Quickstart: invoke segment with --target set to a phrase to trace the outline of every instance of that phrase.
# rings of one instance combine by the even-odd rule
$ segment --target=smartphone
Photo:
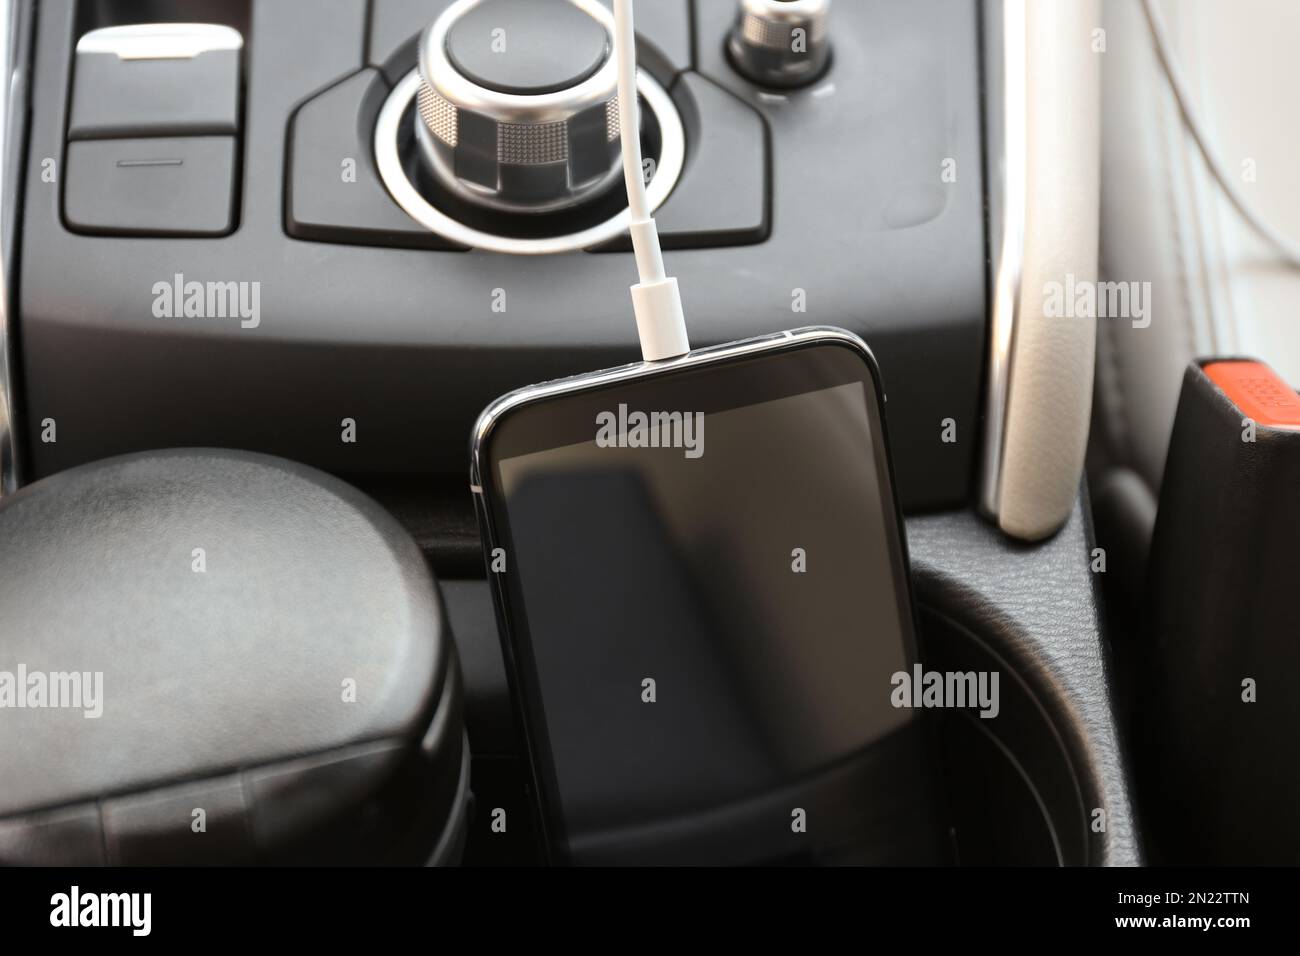
[[[521,389],[495,402],[481,415],[473,437],[471,477],[506,661],[549,861],[576,864],[934,863],[944,856],[928,725],[919,712],[893,707],[891,677],[916,663],[917,649],[904,531],[895,494],[878,368],[866,344],[843,329],[807,328]]]

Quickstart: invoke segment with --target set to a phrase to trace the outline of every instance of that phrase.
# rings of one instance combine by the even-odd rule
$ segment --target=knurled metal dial
[[[461,197],[495,210],[538,213],[567,208],[603,192],[621,175],[617,90],[617,67],[613,54],[614,21],[608,9],[597,0],[457,0],[427,28],[420,41],[415,132],[424,164],[439,183]]]
[[[745,76],[758,84],[780,88],[796,87],[814,82],[826,71],[830,57],[829,18],[830,0],[739,0],[739,9],[727,45],[733,64]]]

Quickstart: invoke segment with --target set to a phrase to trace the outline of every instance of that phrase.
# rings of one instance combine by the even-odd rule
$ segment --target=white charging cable
[[[622,157],[631,217],[630,231],[640,281],[631,288],[635,316],[644,360],[650,363],[686,355],[690,348],[683,307],[677,280],[666,275],[657,228],[650,211],[642,165],[633,0],[615,0],[615,51],[618,69],[618,100]]]
[[[1275,249],[1286,263],[1293,268],[1300,268],[1300,245],[1274,227],[1255,209],[1227,172],[1210,147],[1210,138],[1198,114],[1174,52],[1168,30],[1155,0],[1143,0],[1143,6],[1153,38],[1158,60],[1168,82],[1185,124],[1210,173],[1243,220],[1258,234]]]

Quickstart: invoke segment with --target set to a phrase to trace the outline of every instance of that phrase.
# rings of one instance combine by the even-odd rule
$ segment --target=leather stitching
[[[1174,107],[1171,93],[1162,84],[1157,99],[1157,113],[1161,128],[1159,156],[1163,166],[1166,197],[1175,254],[1174,259],[1175,283],[1181,298],[1180,326],[1184,335],[1185,355],[1195,354],[1195,339],[1193,327],[1193,292],[1187,260],[1188,254],[1182,228],[1184,219],[1175,187],[1174,143],[1179,142],[1186,150],[1187,144],[1186,133],[1182,130],[1180,121],[1177,136],[1169,126]],[[1164,78],[1156,74],[1153,79],[1162,83]],[[1150,54],[1154,72],[1154,53]]]

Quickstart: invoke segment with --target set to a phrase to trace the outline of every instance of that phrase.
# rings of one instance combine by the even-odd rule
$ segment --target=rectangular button
[[[70,140],[158,135],[235,135],[238,131],[242,34],[230,27],[208,24],[142,24],[93,30],[79,39],[75,61],[73,92],[68,136]]]
[[[1230,360],[1209,363],[1203,366],[1203,371],[1234,403],[1243,414],[1261,426],[1288,429],[1300,429],[1300,396],[1270,367],[1261,362],[1246,360]]]
[[[71,230],[106,235],[217,236],[229,233],[234,224],[236,141],[234,137],[196,137],[80,141],[69,144],[65,184],[65,217]]]

